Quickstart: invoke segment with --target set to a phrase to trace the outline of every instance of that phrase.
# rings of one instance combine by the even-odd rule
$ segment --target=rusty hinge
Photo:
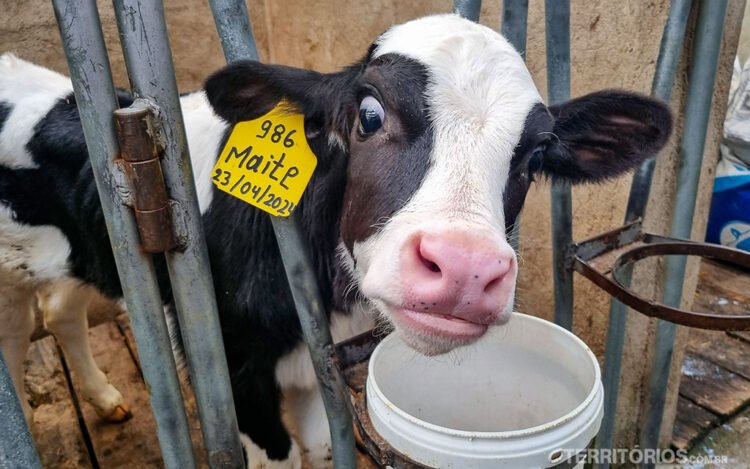
[[[178,245],[172,224],[171,209],[160,161],[161,150],[155,141],[155,126],[152,112],[150,108],[141,104],[135,104],[130,107],[116,110],[114,114],[116,131],[120,150],[120,156],[115,160],[115,164],[120,167],[129,183],[128,201],[134,210],[142,248],[149,253],[165,252],[173,249]]]

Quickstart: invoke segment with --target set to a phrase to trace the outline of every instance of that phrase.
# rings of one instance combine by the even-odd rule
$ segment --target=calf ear
[[[278,65],[269,65],[253,61],[242,61],[231,64],[216,72],[206,81],[205,88],[207,98],[217,114],[229,123],[233,123],[257,118],[268,112],[282,99],[286,99],[301,112],[305,115],[308,138],[315,138],[324,133],[330,141],[345,141],[355,112],[356,97],[353,83],[360,71],[360,66],[353,66],[338,73],[324,74],[308,70]]]
[[[636,167],[647,158],[656,154],[667,143],[672,127],[672,118],[668,107],[663,103],[645,96],[619,91],[610,90],[594,93],[553,106],[548,109],[555,120],[550,142],[546,149],[541,169],[547,175],[555,179],[562,179],[573,183],[605,180],[619,175]]]

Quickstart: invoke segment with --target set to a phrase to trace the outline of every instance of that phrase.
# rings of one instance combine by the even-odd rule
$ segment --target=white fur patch
[[[33,134],[36,125],[60,99],[72,93],[72,84],[68,78],[56,72],[20,59],[9,53],[0,56],[0,103],[6,103],[12,108],[0,133],[0,164],[12,168],[32,168],[37,167],[26,147]]]
[[[292,390],[284,393],[284,410],[294,421],[294,432],[297,436],[303,448],[304,456],[314,469],[327,469],[333,467],[333,460],[329,426],[325,409],[318,385],[309,390]]]
[[[211,179],[211,173],[219,151],[219,144],[229,125],[215,114],[209,104],[204,92],[201,91],[184,96],[180,98],[193,170],[196,184],[200,212],[203,214],[209,208],[213,195],[213,185]]]
[[[247,459],[247,469],[297,469],[301,468],[301,458],[298,445],[292,439],[292,445],[289,454],[286,459],[280,461],[270,459],[267,455],[265,451],[258,446],[245,434],[240,432],[240,441],[246,453]]]
[[[391,29],[379,38],[374,57],[393,52],[415,59],[427,67],[429,78],[425,96],[435,134],[430,168],[421,187],[402,212],[419,212],[432,216],[442,214],[454,218],[468,218],[487,224],[504,233],[503,194],[514,150],[521,136],[527,115],[534,105],[542,101],[522,58],[504,38],[491,29],[454,15],[439,15],[409,22]]]
[[[70,246],[67,240],[60,230],[51,226],[32,226],[19,223],[14,220],[14,215],[11,209],[4,205],[0,204],[0,284],[11,284],[44,281],[68,275],[68,258],[70,251]]]
[[[281,358],[277,363],[275,372],[277,384],[283,389],[295,388],[308,390],[317,388],[317,380],[308,348],[305,343],[300,343],[294,350]],[[349,314],[338,312],[332,312],[330,326],[334,342],[338,342],[367,331],[374,327],[376,317],[372,310],[359,304],[354,306]]]

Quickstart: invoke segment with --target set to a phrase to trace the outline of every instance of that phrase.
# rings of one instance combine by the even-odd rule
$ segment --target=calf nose
[[[417,236],[403,253],[402,262],[402,278],[404,282],[404,306],[417,312],[449,315],[477,323],[488,324],[495,322],[511,295],[515,278],[515,256],[508,243],[498,243],[490,238],[463,231],[455,231],[436,234],[424,234]]]

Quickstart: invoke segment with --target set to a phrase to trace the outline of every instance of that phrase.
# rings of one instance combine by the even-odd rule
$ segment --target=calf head
[[[231,123],[259,117],[284,97],[305,114],[307,138],[319,159],[319,172],[332,166],[332,159],[345,159],[346,185],[340,217],[340,255],[365,300],[390,321],[407,342],[422,353],[439,354],[479,338],[490,326],[506,322],[511,314],[518,266],[516,256],[506,239],[522,207],[530,183],[539,175],[572,183],[603,181],[633,168],[663,147],[671,131],[671,115],[666,105],[643,96],[617,91],[599,92],[549,107],[544,105],[523,60],[502,36],[487,28],[450,14],[419,19],[391,28],[374,42],[363,61],[337,73],[329,74],[252,62],[232,64],[209,79],[206,88],[208,98],[218,114]]]

